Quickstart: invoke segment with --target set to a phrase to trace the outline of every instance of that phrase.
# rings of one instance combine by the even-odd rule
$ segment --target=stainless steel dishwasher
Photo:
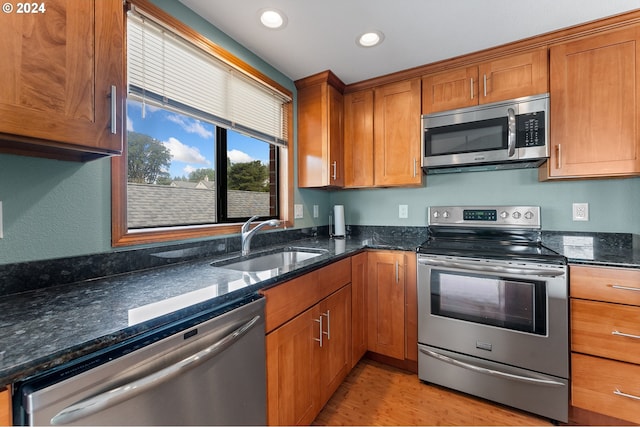
[[[266,387],[264,325],[264,299],[260,298],[207,320],[195,318],[178,322],[135,339],[73,362],[19,384],[14,395],[15,423],[27,425],[266,425]]]

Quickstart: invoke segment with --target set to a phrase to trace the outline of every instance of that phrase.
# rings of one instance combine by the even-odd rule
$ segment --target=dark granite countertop
[[[427,227],[360,227],[353,229],[353,236],[342,240],[296,234],[291,238],[277,234],[256,236],[254,253],[289,246],[323,249],[326,253],[298,264],[291,271],[275,271],[250,274],[214,267],[210,264],[238,255],[234,237],[205,245],[201,242],[166,248],[138,250],[41,263],[30,263],[20,266],[0,266],[0,292],[3,296],[0,305],[0,387],[184,318],[230,306],[260,290],[316,269],[365,249],[389,249],[413,251],[427,238]],[[640,268],[640,237],[632,234],[542,232],[542,238],[546,246],[566,256],[569,263],[635,268]],[[3,291],[2,286],[10,289],[12,281],[21,285],[20,292]],[[136,271],[123,273],[122,268]]]
[[[399,233],[383,236],[378,233],[370,233],[365,237],[340,239],[310,238],[253,250],[254,253],[289,246],[323,249],[323,254],[295,265],[290,271],[272,270],[251,274],[211,266],[211,263],[239,255],[231,253],[90,280],[43,288],[5,296],[0,300],[0,312],[4,314],[0,320],[0,387],[125,340],[177,320],[233,303],[262,289],[292,278],[356,253],[364,248],[414,250],[425,238],[421,231],[408,234]]]

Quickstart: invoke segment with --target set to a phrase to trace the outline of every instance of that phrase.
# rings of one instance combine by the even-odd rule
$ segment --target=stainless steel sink
[[[292,266],[327,253],[325,249],[307,248],[287,248],[276,251],[272,251],[265,253],[259,253],[246,257],[240,257],[228,260],[213,263],[211,266],[238,271],[255,272],[276,269],[282,269],[287,270]]]

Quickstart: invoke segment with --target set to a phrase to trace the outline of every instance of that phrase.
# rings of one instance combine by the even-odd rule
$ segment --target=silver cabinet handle
[[[413,177],[416,177],[417,175],[417,160],[418,159],[414,158],[413,167]]]
[[[507,112],[508,114],[508,157],[513,157],[515,153],[516,137],[516,121],[515,112],[513,108],[508,108]]]
[[[611,286],[613,289],[624,290],[640,292],[640,288],[630,287],[623,286],[619,285],[611,285]]]
[[[395,265],[395,269],[396,283],[398,283],[400,282],[399,277],[399,263],[396,259]]]
[[[470,78],[470,99],[474,99],[474,79],[472,78]]]
[[[632,399],[636,400],[640,400],[640,396],[636,396],[634,395],[621,392],[619,389],[615,389],[617,390],[613,391],[613,394],[616,395]]]
[[[333,171],[332,178],[335,181],[337,178],[337,161],[334,161],[332,164]]]
[[[550,277],[560,276],[564,274],[564,270],[552,270],[540,268],[514,268],[498,266],[492,266],[469,264],[461,262],[456,262],[443,260],[427,259],[418,259],[419,264],[453,268],[470,270],[491,273],[504,273]]]
[[[261,316],[256,316],[221,339],[192,355],[174,364],[122,386],[109,390],[66,407],[51,419],[51,425],[68,424],[86,417],[141,394],[148,390],[206,362],[228,348],[246,334],[259,320]]]
[[[562,165],[562,159],[561,144],[558,144],[556,147],[556,152],[557,156],[556,160],[557,164],[557,169],[561,169]]]
[[[110,94],[111,102],[111,134],[117,134],[117,89],[115,85],[111,85],[111,96]]]
[[[322,348],[323,346],[323,333],[322,318],[322,314],[318,319],[314,319],[314,321],[319,323],[319,338],[314,338],[315,341],[319,342],[319,347]]]
[[[522,376],[486,368],[466,363],[432,351],[421,348],[419,351],[431,357],[449,364],[480,373],[504,378],[512,380],[548,386],[564,386],[563,383],[556,381]]]
[[[640,339],[640,336],[638,335],[629,334],[620,332],[616,330],[613,330],[611,334],[613,335],[630,338],[635,339]]]
[[[327,322],[326,327],[327,331],[326,332],[322,332],[326,335],[327,335],[327,340],[330,340],[330,328],[331,330],[330,323],[330,310],[327,310],[326,313],[322,313],[322,316],[324,316],[327,318]]]
[[[483,77],[484,93],[484,97],[488,96],[487,95],[487,77],[485,73]]]

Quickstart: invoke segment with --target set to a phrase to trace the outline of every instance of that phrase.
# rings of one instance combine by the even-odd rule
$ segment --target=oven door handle
[[[523,275],[533,276],[556,277],[566,274],[563,270],[555,270],[540,268],[519,268],[499,266],[479,265],[461,262],[431,259],[419,259],[418,262],[424,265],[428,265],[469,270],[492,273],[503,273]]]
[[[543,379],[528,377],[494,370],[474,365],[454,359],[450,357],[428,350],[421,348],[419,351],[431,357],[449,364],[480,373],[512,380],[546,386],[559,387],[566,385],[563,383],[558,381]]]

